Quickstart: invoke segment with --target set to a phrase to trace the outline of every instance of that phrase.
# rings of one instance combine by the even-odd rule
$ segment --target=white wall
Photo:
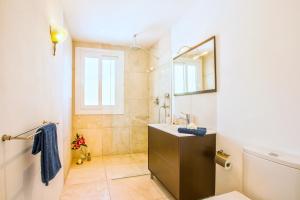
[[[63,25],[63,16],[59,0],[28,0],[24,1],[14,0],[0,0],[0,6],[0,108],[0,136],[5,133],[15,135],[40,124],[43,120],[47,120],[55,122],[60,122],[58,129],[59,147],[61,162],[66,164],[64,157],[63,146],[63,135],[65,135],[65,142],[70,132],[70,123],[65,123],[71,115],[70,112],[71,80],[71,67],[70,63],[71,55],[70,39],[62,45],[58,45],[57,56],[52,57],[52,46],[49,34],[49,25],[51,20],[59,25]],[[9,141],[5,142],[0,142],[0,200],[22,200],[41,200],[57,200],[62,189],[63,185],[63,168],[58,174],[48,187],[41,183],[40,166],[40,154],[35,156],[31,155],[32,141]]]
[[[198,95],[178,96],[174,96],[173,103],[174,101],[173,110],[176,118],[177,117],[183,117],[181,113],[187,113],[191,114],[193,123],[197,124],[198,126],[205,127],[212,130],[216,130],[217,128],[217,101],[216,94],[214,93]]]
[[[64,156],[63,154],[64,162],[64,178],[66,178],[71,164],[72,158],[72,154],[70,144],[71,146],[71,140],[74,138],[71,138],[72,134],[72,60],[73,62],[72,55],[72,40],[70,36],[69,36],[66,41],[62,44],[63,58],[62,62],[63,66],[63,84],[62,82],[63,88],[63,102],[62,113],[63,111],[62,125],[63,131],[62,129],[63,141],[63,148]]]
[[[218,135],[217,142],[219,147],[232,155],[233,167],[231,171],[225,172],[221,168],[217,168],[217,193],[242,189],[242,146],[251,144],[269,147],[293,153],[300,153],[300,128],[299,123],[300,103],[300,66],[299,54],[300,50],[300,11],[300,1],[294,0],[246,0],[242,1],[238,0],[199,0],[190,10],[185,11],[186,15],[172,28],[172,41],[173,55],[177,52],[179,48],[186,45],[191,46],[213,35],[217,37],[218,94],[214,95],[200,95],[196,97],[194,103],[190,101],[185,101],[186,104],[192,104],[189,109],[195,109],[199,117],[200,123],[211,110],[211,120],[216,120]]]
[[[191,114],[192,118],[192,122],[198,125],[198,126],[205,127],[212,130],[217,130],[217,93],[208,93],[206,94],[201,94],[182,96],[173,96],[173,114],[175,118],[183,117],[181,113],[187,113]],[[171,39],[172,53],[174,58],[178,54],[180,49],[185,46],[190,47],[194,46],[199,43],[210,37],[210,35],[206,37],[206,36],[201,37],[195,36],[198,33],[190,33],[189,29],[183,28],[186,30],[181,30],[182,26],[186,26],[183,18],[180,22],[173,27],[171,34]],[[183,32],[186,31],[186,33]]]

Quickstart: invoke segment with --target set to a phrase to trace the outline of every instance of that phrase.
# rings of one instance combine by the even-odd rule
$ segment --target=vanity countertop
[[[191,134],[187,134],[179,133],[178,130],[179,127],[185,127],[181,125],[164,124],[148,124],[149,127],[155,128],[165,132],[173,135],[177,137],[192,137],[196,135]],[[212,134],[216,134],[216,131],[212,130],[207,130],[206,135]]]

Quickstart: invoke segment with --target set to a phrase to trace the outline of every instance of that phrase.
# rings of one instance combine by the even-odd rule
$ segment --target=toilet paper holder
[[[228,158],[230,155],[226,153],[221,149],[222,150],[218,150],[216,154],[223,157]]]
[[[227,170],[231,169],[231,163],[230,158],[229,160],[230,155],[226,153],[222,150],[218,150],[216,153],[215,159],[215,163],[219,165]]]

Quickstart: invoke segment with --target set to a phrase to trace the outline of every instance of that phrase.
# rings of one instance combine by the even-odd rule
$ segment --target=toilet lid
[[[234,191],[229,193],[228,193],[212,197],[211,197],[205,200],[251,200],[242,194],[236,191]]]

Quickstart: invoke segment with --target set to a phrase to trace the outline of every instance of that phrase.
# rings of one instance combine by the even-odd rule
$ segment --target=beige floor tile
[[[128,154],[124,154],[126,155],[117,155],[107,156],[103,156],[103,158],[102,158],[105,164],[105,166],[112,165],[116,165],[131,164],[132,162],[132,155]]]
[[[123,179],[116,180],[112,180],[109,184],[109,188],[111,197],[112,200],[159,200],[164,199],[162,195],[157,188],[157,187],[153,181],[151,180],[149,176],[141,176],[139,177],[135,177]]]
[[[155,184],[157,189],[160,193],[162,196],[164,200],[176,200],[165,188],[155,177],[154,179],[152,179],[154,183]]]
[[[81,165],[77,165],[76,163],[76,159],[73,160],[71,167],[71,169],[79,169],[96,168],[102,168],[100,167],[104,168],[104,162],[102,157],[92,157],[91,161],[86,161]]]
[[[107,174],[108,179],[116,179],[128,177],[133,176],[137,176],[141,175],[150,174],[149,173],[147,165],[146,160],[142,158],[142,155],[123,155],[121,156],[112,156],[104,157],[105,166]]]
[[[104,170],[100,169],[101,170],[95,169],[90,169],[86,171],[77,169],[73,169],[75,170],[70,170],[69,175],[67,179],[65,184],[67,185],[76,184],[80,184],[92,182],[98,181],[101,182],[106,182],[106,175]]]
[[[147,163],[148,165],[148,160],[146,152],[137,154],[120,155],[99,157],[93,157],[92,160],[81,165],[77,165],[73,163],[69,172],[65,185],[64,190],[61,196],[61,200],[67,200],[71,199],[82,200],[158,200],[173,200],[170,195],[166,192],[161,185],[154,180],[151,180],[149,175],[143,176],[136,176],[149,173]],[[137,177],[123,178],[128,176],[135,176]]]
[[[134,176],[144,175],[149,174],[148,170],[144,170],[144,169],[135,164],[128,164],[130,165],[115,166],[111,166],[106,169],[108,179],[117,179],[129,177]]]
[[[102,160],[103,159],[96,158],[92,158],[92,161],[88,162],[87,161],[81,165],[72,165],[72,167],[70,170],[65,184],[67,185],[74,184],[79,184],[93,182],[99,181],[101,182],[105,182],[106,180],[106,174],[104,164]]]
[[[120,165],[127,164],[142,163],[147,164],[148,160],[148,157],[146,153],[137,153],[135,154],[131,154],[119,155],[107,156],[103,156],[103,161],[105,164],[106,165]]]
[[[107,182],[89,182],[91,183],[79,184],[69,185],[65,186],[64,191],[61,196],[61,200],[110,200],[109,190],[108,189]]]

